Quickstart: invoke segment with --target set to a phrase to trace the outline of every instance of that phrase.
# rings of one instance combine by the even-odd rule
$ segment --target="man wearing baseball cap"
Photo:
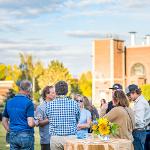
[[[112,89],[112,94],[117,90],[122,90],[122,85],[121,85],[117,83],[115,84],[110,88],[108,89]],[[108,104],[108,109],[107,107],[106,113],[107,113],[113,108],[114,108],[112,101],[111,100]]]
[[[125,90],[126,94],[129,98],[134,104],[133,109],[135,116],[135,130],[133,132],[134,142],[133,140],[134,149],[137,150],[144,150],[144,146],[146,138],[146,127],[150,122],[150,107],[147,100],[146,101],[144,97],[141,93],[141,89],[136,85],[134,84],[130,84]]]

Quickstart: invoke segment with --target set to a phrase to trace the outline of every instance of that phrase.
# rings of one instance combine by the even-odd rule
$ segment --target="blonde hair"
[[[78,100],[78,98],[84,99],[82,98],[84,97],[80,94],[75,94],[74,96],[74,100]]]

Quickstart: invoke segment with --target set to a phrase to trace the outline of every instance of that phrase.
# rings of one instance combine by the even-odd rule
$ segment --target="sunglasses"
[[[82,100],[78,100],[76,101],[82,103],[84,101]]]

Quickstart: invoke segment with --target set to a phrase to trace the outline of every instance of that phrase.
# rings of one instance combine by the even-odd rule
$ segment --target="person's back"
[[[124,139],[128,139],[133,141],[132,132],[134,128],[134,115],[133,111],[129,108],[128,107],[124,108],[125,107],[117,106],[119,107],[115,107],[109,112],[108,112],[106,116],[110,121],[115,123],[119,125],[119,131],[117,135],[114,137]]]
[[[118,138],[128,139],[133,141],[132,132],[135,127],[135,119],[133,111],[129,108],[129,102],[124,92],[120,90],[119,91],[115,91],[113,97],[113,103],[115,107],[112,109],[107,113],[105,111],[107,110],[104,108],[105,109],[101,112],[101,116],[105,117],[111,122],[115,123],[119,125],[119,130],[118,135],[114,136]]]
[[[33,127],[35,126],[34,121],[34,106],[32,102],[28,97],[29,93],[30,94],[32,86],[31,82],[27,81],[28,80],[24,80],[20,83],[20,87],[19,94],[18,94],[11,99],[10,99],[6,102],[5,109],[4,109],[2,122],[4,127],[6,130],[6,131],[10,133],[10,149],[13,150],[27,149],[34,150],[34,134]]]
[[[55,86],[56,98],[51,102],[47,103],[47,110],[46,112],[48,117],[49,123],[49,134],[51,135],[50,144],[51,150],[62,150],[64,149],[64,145],[68,137],[76,134],[77,128],[77,124],[79,120],[80,114],[80,109],[78,103],[73,100],[68,98],[66,95],[68,92],[68,84],[64,81],[58,81]]]
[[[53,101],[48,104],[49,123],[50,125],[49,131],[51,135],[60,135],[58,136],[72,135],[76,134],[76,128],[78,120],[77,116],[79,111],[78,108],[79,108],[77,103],[73,100],[70,99],[66,97],[56,97]]]
[[[33,106],[33,103],[32,102],[27,96],[19,94],[17,95],[13,98],[7,101],[7,112],[9,116],[10,122],[10,130],[13,131],[32,131],[33,133],[33,128],[29,127],[27,119],[27,117],[31,115],[32,114],[29,114],[33,112],[27,112],[27,109],[30,109],[28,108]]]

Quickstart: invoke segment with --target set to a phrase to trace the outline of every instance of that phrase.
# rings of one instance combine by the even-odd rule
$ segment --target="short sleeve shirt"
[[[11,131],[33,131],[33,128],[29,127],[27,120],[28,117],[34,117],[34,106],[32,102],[33,101],[28,98],[28,97],[24,95],[19,94],[17,95],[11,99],[7,100],[3,114],[3,117],[9,118],[10,125],[9,123],[10,132]]]

